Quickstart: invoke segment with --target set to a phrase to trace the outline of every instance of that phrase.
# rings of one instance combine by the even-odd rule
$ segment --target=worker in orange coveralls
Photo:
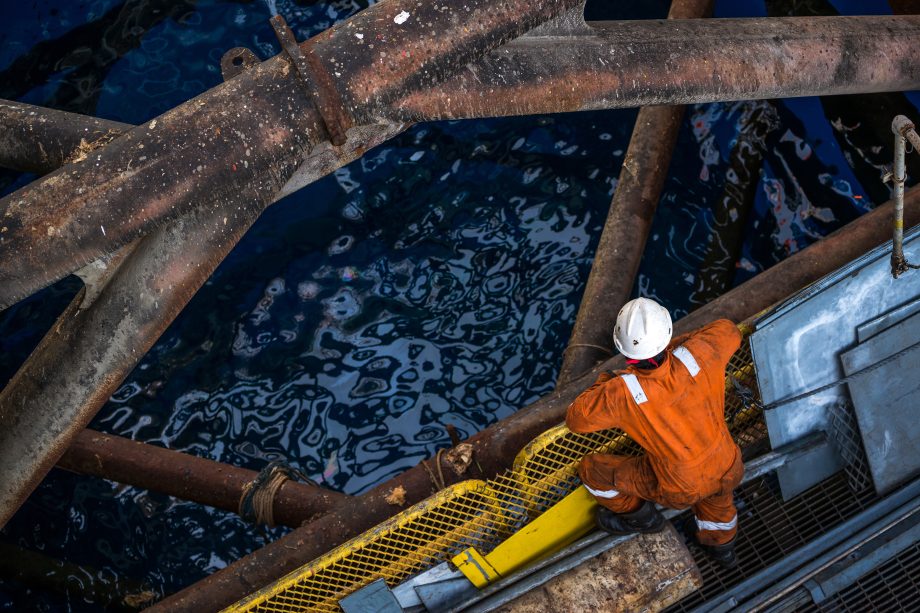
[[[643,447],[647,454],[637,457],[597,454],[586,455],[578,469],[584,486],[598,500],[597,525],[611,534],[654,533],[664,528],[664,520],[654,503],[679,510],[691,506],[696,520],[688,525],[698,541],[718,563],[728,568],[737,565],[734,548],[738,520],[732,492],[744,476],[740,451],[728,431],[724,417],[725,367],[740,345],[741,335],[734,323],[719,319],[689,334],[672,339],[672,322],[668,310],[652,300],[640,298],[628,302],[619,312],[614,333],[615,346],[626,358],[626,370],[605,372],[568,407],[566,425],[576,434],[615,428],[623,430]]]

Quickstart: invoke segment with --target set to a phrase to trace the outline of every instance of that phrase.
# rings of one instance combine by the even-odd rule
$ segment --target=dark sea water
[[[357,495],[449,445],[447,424],[468,436],[552,390],[636,114],[630,110],[419,125],[355,162],[269,208],[92,422],[95,429],[257,470],[271,460],[283,458],[329,488]],[[897,111],[917,117],[914,94],[713,104],[688,108],[635,291],[662,300],[676,318],[889,198],[881,177],[892,153],[887,125]],[[143,122],[220,82],[219,58],[231,46],[248,46],[264,59],[278,52],[265,2],[166,0],[0,2],[0,96],[132,123]],[[129,592],[129,582],[142,582],[159,594],[170,594],[286,532],[250,526],[235,515],[138,489],[54,470],[0,535],[5,543],[85,567],[69,581],[69,595],[0,578],[0,607],[9,610],[99,610],[98,600],[81,596],[81,586]],[[70,278],[0,314],[0,382],[12,375],[79,285]],[[301,40],[362,9],[367,3],[278,0],[277,6]],[[589,3],[589,17],[644,18],[665,16],[668,2]],[[718,1],[716,16],[764,16],[763,1]],[[886,2],[836,1],[831,6],[844,13],[887,13]],[[0,181],[7,193],[35,178],[6,173]]]

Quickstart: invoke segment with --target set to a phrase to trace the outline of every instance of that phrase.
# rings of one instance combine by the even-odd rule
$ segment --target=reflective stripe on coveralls
[[[725,531],[733,529],[737,526],[737,520],[738,522],[737,514],[728,522],[718,522],[702,520],[697,517],[696,522],[699,529],[700,530]]]
[[[600,490],[594,489],[587,485],[583,484],[586,489],[594,496],[596,497],[608,499],[613,498],[619,495],[619,492],[616,490]]]
[[[630,393],[637,404],[644,404],[648,399],[636,376],[631,374],[624,374],[622,377]]]
[[[676,348],[673,352],[673,356],[682,362],[689,372],[692,377],[696,377],[700,371],[700,367],[691,353],[682,345]]]
[[[632,374],[624,374],[622,377],[630,393],[637,404],[644,404],[648,399],[637,377]],[[696,377],[700,370],[699,366],[692,354],[683,346],[679,346],[673,352],[673,356],[683,363],[692,377]]]
[[[622,429],[646,451],[646,455],[630,458],[608,454],[590,454],[583,459],[578,471],[582,481],[591,491],[618,493],[614,496],[596,496],[598,503],[616,513],[632,513],[645,499],[676,510],[691,507],[696,518],[703,523],[697,536],[703,544],[716,545],[729,542],[737,531],[737,521],[732,492],[744,476],[740,452],[727,429],[724,410],[726,365],[741,343],[741,336],[736,326],[728,320],[717,320],[690,334],[673,340],[659,367],[648,370],[632,365],[614,375],[602,372],[593,386],[581,394],[569,408],[565,421],[572,432],[587,433],[612,428]]]

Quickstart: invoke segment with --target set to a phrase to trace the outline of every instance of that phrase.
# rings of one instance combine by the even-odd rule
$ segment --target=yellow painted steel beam
[[[590,532],[594,526],[594,510],[597,505],[593,497],[585,488],[580,487],[500,544],[490,553],[484,556],[471,547],[451,559],[453,563],[479,590],[502,577],[508,576],[526,565],[558,551]]]

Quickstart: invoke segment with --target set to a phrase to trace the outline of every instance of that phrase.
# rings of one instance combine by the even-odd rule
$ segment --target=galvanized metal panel
[[[857,336],[860,343],[907,318],[916,313],[920,312],[920,296],[884,314],[861,325],[857,329]]]
[[[874,484],[879,494],[885,494],[898,484],[920,473],[920,454],[916,453],[920,445],[920,400],[920,312],[871,338],[840,356],[846,375],[855,375],[848,385],[853,402]],[[894,360],[889,358],[904,350],[908,350]],[[863,370],[874,365],[881,365],[872,370]]]
[[[811,432],[828,429],[829,421],[828,409],[832,404],[850,399],[846,387],[841,385],[797,401],[770,407],[774,403],[840,380],[844,375],[837,356],[857,344],[857,328],[915,299],[920,293],[920,273],[912,271],[895,280],[891,275],[889,261],[891,247],[889,243],[873,250],[813,284],[776,308],[757,322],[751,345],[763,402],[768,409],[764,414],[773,447],[787,444]],[[829,476],[844,466],[837,453],[823,452],[804,465],[778,470],[783,497],[788,499]],[[920,227],[914,227],[905,237],[905,255],[914,261],[920,258]]]
[[[447,611],[457,602],[475,596],[478,591],[465,576],[442,581],[437,583],[420,585],[415,587],[415,591],[428,613],[438,613]]]
[[[430,611],[437,611],[443,608],[440,604],[441,596],[448,601],[453,601],[464,596],[469,597],[465,592],[472,589],[472,595],[477,591],[467,579],[458,570],[452,569],[447,561],[412,577],[393,588],[392,592],[403,609],[423,606]]]
[[[403,610],[396,598],[387,586],[385,580],[381,578],[371,583],[359,590],[341,599],[339,605],[345,613],[402,613]]]
[[[829,444],[813,450],[796,462],[787,464],[777,470],[777,474],[783,498],[787,501],[838,471],[845,465],[836,445]]]

